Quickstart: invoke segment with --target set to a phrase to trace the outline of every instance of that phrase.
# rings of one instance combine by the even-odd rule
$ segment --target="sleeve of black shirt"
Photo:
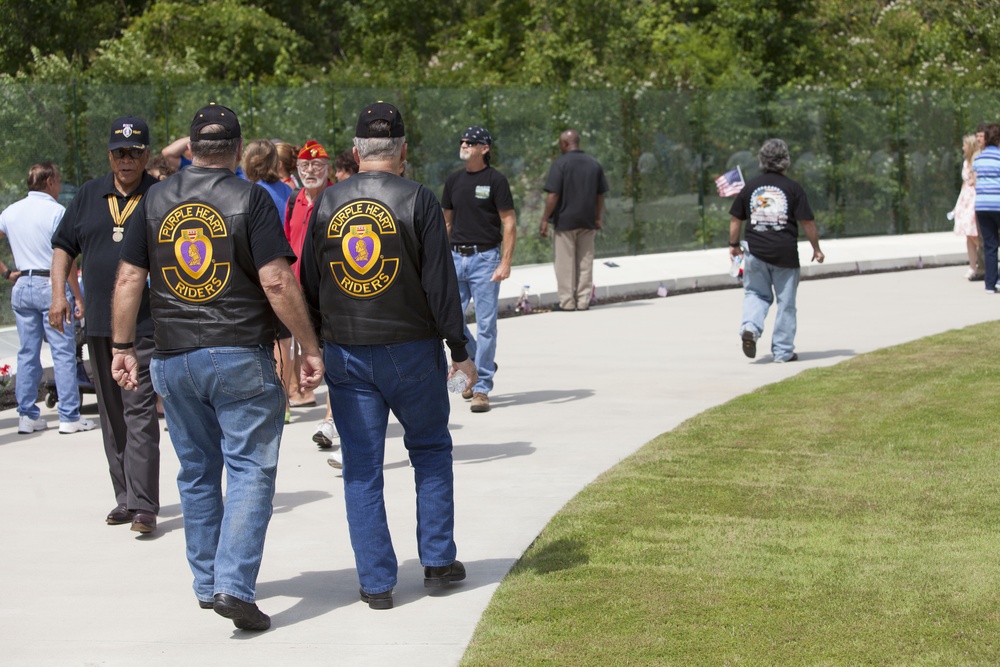
[[[85,193],[80,191],[69,204],[57,229],[51,240],[51,244],[54,249],[60,249],[64,251],[73,259],[77,258],[80,253],[80,246],[76,228],[76,223]]]
[[[599,169],[599,173],[598,194],[604,194],[609,191],[609,187],[603,167],[598,165]]]
[[[557,159],[550,167],[543,189],[543,191],[562,195],[562,173],[559,162]]]
[[[814,215],[808,200],[807,194],[800,184],[796,183],[797,189],[797,199],[795,213],[794,213],[796,221],[809,220],[814,220]]]
[[[126,227],[120,250],[120,260],[149,271],[150,265],[148,251],[148,237],[146,225],[145,209],[146,197],[140,203],[138,213]]]
[[[749,219],[749,213],[746,206],[747,196],[747,189],[745,186],[735,198],[732,204],[729,212],[731,216],[743,221]]]
[[[452,201],[451,192],[455,178],[456,171],[454,172],[446,178],[442,194],[441,203],[441,209],[450,210],[454,208]]]
[[[513,210],[514,206],[513,197],[510,188],[508,179],[504,175],[495,170],[496,177],[495,187],[490,189],[494,194],[494,201],[497,211]]]
[[[269,193],[259,185],[253,183],[250,193],[250,213],[248,228],[251,251],[255,265],[258,269],[279,257],[287,257],[290,264],[296,261],[296,257],[285,235],[280,215]]]
[[[445,340],[450,350],[452,361],[459,362],[469,359],[466,349],[467,341],[464,334],[464,316],[462,312],[454,263],[448,242],[442,210],[432,192],[423,186],[418,192],[415,213],[416,219],[424,222],[414,227],[421,244],[422,260],[421,282],[439,333]]]

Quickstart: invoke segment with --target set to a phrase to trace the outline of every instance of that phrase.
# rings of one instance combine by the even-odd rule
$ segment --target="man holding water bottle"
[[[456,559],[452,441],[448,428],[450,405],[445,378],[462,370],[468,377],[464,390],[474,387],[477,377],[475,366],[468,354],[456,276],[440,205],[430,189],[398,175],[406,154],[404,124],[398,108],[380,101],[365,108],[358,119],[353,149],[359,173],[324,190],[311,218],[302,251],[301,281],[305,298],[320,322],[326,378],[336,427],[341,437],[346,514],[360,582],[360,599],[372,609],[391,609],[398,566],[387,523],[383,489],[383,465],[388,414],[391,410],[404,428],[404,443],[414,470],[416,484],[418,553],[424,569],[424,587],[440,587],[465,578],[465,567]],[[451,352],[451,373],[445,359],[442,338]]]

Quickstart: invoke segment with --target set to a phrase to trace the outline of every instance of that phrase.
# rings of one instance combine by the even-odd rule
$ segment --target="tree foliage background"
[[[77,77],[98,82],[144,82],[150,80],[271,83],[281,85],[328,81],[356,85],[564,85],[590,87],[723,88],[775,90],[803,87],[846,88],[1000,88],[1000,20],[996,0],[515,0],[315,0],[298,3],[273,0],[0,0],[0,57],[0,74],[49,81]]]

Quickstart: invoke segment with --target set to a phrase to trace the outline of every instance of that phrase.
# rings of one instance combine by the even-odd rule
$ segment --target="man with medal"
[[[136,117],[119,117],[112,125],[108,149],[111,172],[84,183],[70,204],[52,240],[53,254],[51,273],[53,296],[49,317],[51,325],[59,329],[72,322],[72,312],[64,294],[69,271],[71,261],[81,255],[86,314],[85,331],[98,403],[101,426],[116,504],[106,518],[108,525],[130,524],[133,531],[148,533],[155,530],[159,503],[159,426],[156,410],[156,396],[149,379],[149,363],[154,347],[148,288],[144,290],[136,324],[135,351],[140,364],[140,384],[137,392],[123,390],[111,376],[112,346],[111,309],[113,286],[125,229],[130,224],[142,224],[140,202],[150,186],[159,181],[144,170],[149,157],[149,131],[145,121]]]

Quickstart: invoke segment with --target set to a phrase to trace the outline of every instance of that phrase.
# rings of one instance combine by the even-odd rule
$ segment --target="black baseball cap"
[[[461,137],[461,139],[471,142],[492,146],[492,138],[490,134],[485,128],[478,126],[471,126],[464,131]]]
[[[121,148],[127,148],[145,150],[149,144],[149,131],[145,122],[138,117],[126,116],[117,118],[112,125],[108,148],[109,152]]]
[[[405,136],[404,122],[398,109],[392,105],[385,102],[379,101],[366,107],[360,113],[355,133],[356,138],[378,138],[401,137]],[[377,120],[383,120],[389,123],[388,132],[382,131],[373,133],[370,127],[371,123]]]
[[[199,110],[195,115],[190,127],[190,137],[191,141],[236,139],[241,137],[241,127],[235,112],[227,107],[214,103],[210,103]],[[212,125],[222,125],[224,130],[206,133],[201,130]]]

